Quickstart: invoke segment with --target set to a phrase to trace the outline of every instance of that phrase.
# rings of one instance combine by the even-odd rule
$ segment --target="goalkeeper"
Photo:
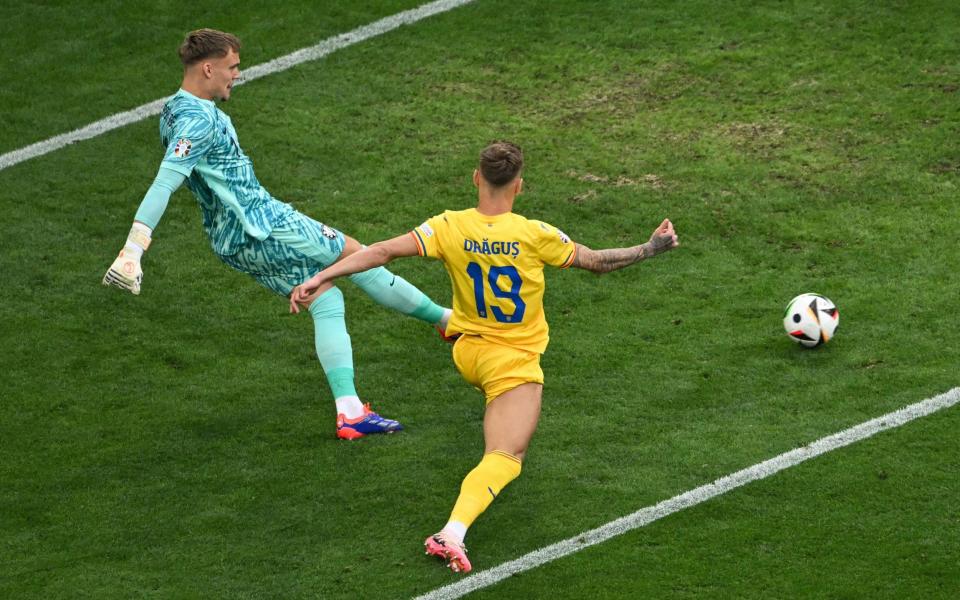
[[[141,259],[174,191],[185,183],[196,197],[202,216],[202,224],[215,254],[228,265],[253,277],[261,284],[285,298],[294,287],[341,258],[362,249],[360,243],[333,228],[309,218],[271,196],[256,179],[251,161],[242,150],[230,117],[216,107],[214,100],[229,101],[234,82],[239,78],[239,40],[231,34],[204,28],[188,34],[178,51],[185,70],[180,90],[165,103],[160,116],[160,139],[165,152],[158,173],[140,205],[124,247],[103,278],[103,283],[140,294],[142,279]],[[374,433],[390,433],[403,428],[397,421],[383,418],[362,403],[355,389],[351,342],[345,326],[343,294],[332,286],[308,305],[314,321],[316,351],[337,404],[337,437],[350,440]],[[439,306],[412,285],[381,267],[353,275],[350,279],[378,303],[437,326],[443,332],[451,311]]]

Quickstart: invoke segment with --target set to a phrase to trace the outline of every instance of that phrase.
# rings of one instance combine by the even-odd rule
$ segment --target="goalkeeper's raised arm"
[[[129,291],[138,296],[140,292],[143,274],[140,262],[143,254],[148,248],[152,239],[152,233],[166,209],[170,197],[185,180],[185,176],[179,172],[161,166],[157,176],[141,203],[124,246],[105,274],[102,281],[104,285],[112,286]]]

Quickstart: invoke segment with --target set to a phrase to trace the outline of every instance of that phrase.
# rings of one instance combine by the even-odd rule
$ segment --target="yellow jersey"
[[[447,211],[430,219],[411,231],[420,255],[442,260],[451,280],[453,292],[453,312],[446,334],[460,333],[480,336],[491,341],[538,353],[544,352],[550,339],[542,303],[545,287],[543,269],[545,264],[565,268],[571,266],[576,253],[575,244],[561,231],[551,225],[512,213],[489,216],[472,209],[458,211]]]

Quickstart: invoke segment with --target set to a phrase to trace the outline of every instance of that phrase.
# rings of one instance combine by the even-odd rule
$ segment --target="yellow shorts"
[[[483,392],[488,403],[498,396],[524,383],[532,382],[542,384],[544,379],[540,363],[540,354],[487,341],[477,335],[462,335],[455,344],[453,351],[453,358],[456,366],[465,379]]]

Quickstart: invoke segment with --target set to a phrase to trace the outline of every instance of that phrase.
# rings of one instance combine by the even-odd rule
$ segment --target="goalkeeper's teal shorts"
[[[218,255],[228,265],[255,278],[258,282],[282,296],[288,297],[293,288],[335,262],[343,251],[345,240],[343,233],[295,211],[277,223],[267,239],[259,240],[248,237],[248,242],[234,255]]]

